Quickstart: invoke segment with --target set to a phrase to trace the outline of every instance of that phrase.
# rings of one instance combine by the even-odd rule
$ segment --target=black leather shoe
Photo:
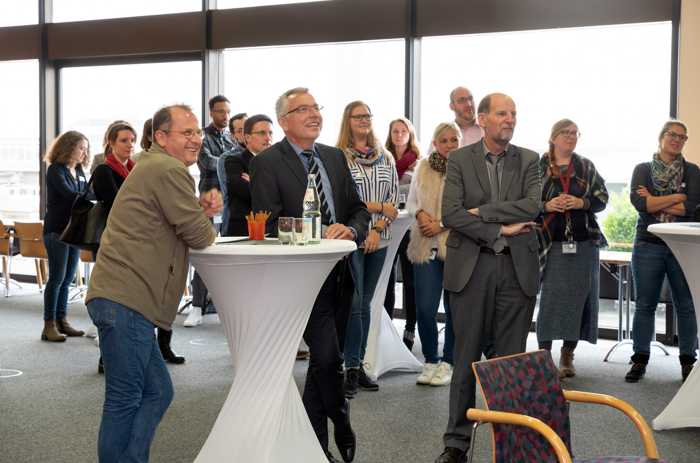
[[[379,385],[369,377],[365,372],[363,368],[359,368],[359,373],[358,384],[361,389],[368,391],[378,391]]]
[[[435,461],[435,463],[464,463],[466,460],[466,452],[454,447],[446,447],[443,452]]]
[[[359,381],[360,369],[356,368],[348,368],[346,372],[344,384],[344,392],[346,398],[351,399],[357,394]]]
[[[694,365],[692,364],[683,364],[685,365],[681,365],[682,373],[682,381],[684,382],[687,378],[692,370]]]
[[[349,405],[346,399],[344,409],[345,410],[344,417],[338,422],[334,422],[334,436],[336,444],[342,459],[347,463],[353,461],[356,453],[356,436],[350,424]]]
[[[325,454],[327,458],[329,463],[341,463],[340,460],[336,459],[330,451],[326,451]]]
[[[644,363],[633,363],[632,367],[627,373],[625,377],[625,382],[635,383],[639,381],[645,374],[647,365]]]

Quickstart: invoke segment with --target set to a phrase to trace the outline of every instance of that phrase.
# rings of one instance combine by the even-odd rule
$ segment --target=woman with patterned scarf
[[[700,169],[696,165],[683,159],[682,150],[687,140],[687,127],[683,122],[672,120],[665,123],[658,137],[659,147],[651,161],[635,166],[630,186],[630,200],[639,213],[632,257],[632,271],[635,288],[636,301],[633,322],[633,344],[632,367],[624,378],[628,382],[638,382],[645,374],[650,355],[650,344],[655,334],[655,312],[659,299],[664,277],[668,278],[677,319],[681,373],[683,381],[688,376],[696,359],[697,337],[697,326],[692,296],[680,265],[666,244],[659,238],[647,231],[649,225],[662,222],[683,222],[692,221],[700,198]]]
[[[357,187],[358,193],[371,215],[370,229],[363,245],[350,255],[350,267],[355,285],[350,317],[348,321],[344,345],[344,353],[346,373],[345,384],[345,396],[352,399],[359,388],[375,392],[379,385],[366,375],[362,365],[368,338],[370,319],[370,303],[376,288],[386,255],[386,247],[380,247],[380,240],[390,240],[390,224],[398,215],[398,195],[399,187],[398,176],[392,156],[382,147],[372,128],[372,114],[368,106],[361,101],[353,101],[347,105],[344,111],[337,146],[344,152],[350,172]]]
[[[425,364],[421,373],[416,380],[419,385],[444,386],[450,384],[453,370],[453,356],[454,336],[448,299],[442,283],[447,239],[449,232],[442,224],[441,219],[442,199],[449,153],[458,148],[462,133],[454,122],[439,124],[434,131],[432,145],[435,149],[428,158],[419,161],[411,186],[407,203],[408,212],[416,217],[416,222],[412,225],[407,255],[413,266],[417,321]],[[442,358],[438,354],[438,333],[436,317],[442,295],[446,315],[445,338]]]
[[[585,340],[591,343],[597,343],[599,299],[599,248],[607,243],[598,225],[595,214],[605,209],[608,201],[608,194],[604,181],[591,161],[574,152],[580,135],[577,125],[569,119],[562,119],[553,125],[549,141],[549,150],[540,159],[540,171],[542,175],[542,201],[544,205],[544,213],[539,220],[545,256],[539,310],[537,320],[537,333],[539,348],[551,351],[553,340],[563,339],[559,365],[559,378],[574,377],[576,372],[573,364],[574,352],[579,340]]]

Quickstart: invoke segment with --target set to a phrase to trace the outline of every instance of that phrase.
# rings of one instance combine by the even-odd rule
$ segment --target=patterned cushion
[[[561,438],[571,453],[570,432],[570,423],[568,413],[568,404],[564,397],[556,368],[548,351],[537,351],[473,364],[488,409],[494,411],[512,412],[538,418],[553,429]],[[522,462],[558,462],[549,444],[540,434],[526,427],[500,424],[493,424],[495,463]]]
[[[574,463],[665,463],[665,460],[659,459],[651,459],[644,457],[598,457],[600,458],[586,459],[574,459]]]

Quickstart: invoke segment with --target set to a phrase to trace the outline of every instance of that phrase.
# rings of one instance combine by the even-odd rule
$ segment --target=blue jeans
[[[658,244],[641,241],[635,241],[632,257],[632,270],[635,287],[636,300],[633,324],[633,348],[635,353],[648,355],[650,351],[650,344],[655,334],[655,312],[659,299],[664,276],[668,278],[671,290],[673,306],[676,312],[677,319],[680,355],[695,356],[697,337],[697,325],[691,293],[681,267],[669,248],[663,244]]]
[[[426,363],[437,363],[441,360],[438,356],[438,332],[436,319],[441,297],[444,293],[443,303],[446,315],[445,332],[442,361],[453,365],[454,334],[451,314],[447,292],[443,290],[443,279],[444,263],[436,259],[423,264],[413,264],[413,270],[416,304],[417,325],[423,353]]]
[[[365,354],[369,330],[371,310],[370,306],[386,256],[387,250],[383,248],[369,254],[364,254],[364,249],[359,249],[350,256],[350,267],[355,285],[350,316],[348,322],[345,338],[344,353],[346,368],[356,368],[360,367]]]
[[[44,320],[48,321],[53,320],[61,320],[66,318],[69,289],[70,283],[74,280],[79,260],[79,249],[68,245],[59,240],[60,234],[53,232],[44,235],[43,238],[48,258],[48,263],[49,273],[44,292]]]
[[[120,304],[98,297],[87,304],[88,312],[98,330],[105,373],[105,398],[98,440],[98,455],[100,463],[148,463],[151,444],[157,427],[173,398],[173,386],[154,334],[155,325],[138,313]]]

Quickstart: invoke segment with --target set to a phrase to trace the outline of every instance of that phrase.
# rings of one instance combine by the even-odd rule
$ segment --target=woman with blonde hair
[[[350,266],[355,286],[350,316],[347,325],[344,348],[346,373],[345,392],[348,398],[354,397],[359,387],[366,390],[378,391],[378,385],[367,376],[362,366],[370,323],[370,305],[386,256],[386,247],[380,247],[380,240],[390,240],[390,223],[398,216],[398,178],[392,157],[383,149],[372,128],[372,114],[368,106],[362,101],[353,101],[347,105],[344,111],[337,146],[345,154],[349,169],[357,187],[360,198],[364,201],[371,216],[370,228],[365,241],[350,257]]]
[[[56,138],[48,149],[44,159],[48,165],[46,173],[46,212],[44,219],[43,238],[48,257],[49,275],[44,292],[44,326],[41,336],[41,340],[53,342],[64,342],[67,336],[84,336],[84,331],[73,328],[66,319],[68,302],[69,285],[73,281],[79,261],[79,249],[66,244],[59,240],[61,234],[69,222],[73,203],[76,197],[88,190],[84,171],[90,163],[88,139],[81,133],[76,131],[68,131]]]
[[[591,161],[575,152],[580,133],[577,125],[569,119],[562,119],[554,124],[551,130],[548,150],[540,159],[540,172],[542,176],[542,201],[544,205],[544,212],[539,221],[541,225],[541,237],[546,255],[542,275],[542,284],[537,322],[537,336],[540,349],[551,350],[553,340],[563,340],[559,364],[559,378],[571,377],[576,374],[573,362],[575,349],[579,340],[597,343],[599,299],[599,248],[608,245],[596,220],[595,214],[605,209],[608,201],[608,193],[604,181]]]
[[[632,255],[632,269],[636,299],[632,333],[634,353],[631,358],[632,366],[624,378],[628,382],[638,382],[645,374],[650,355],[650,346],[655,334],[655,314],[664,277],[668,279],[678,327],[679,359],[681,366],[681,375],[683,382],[690,373],[696,360],[697,339],[697,324],[692,296],[681,266],[665,242],[647,230],[648,226],[656,223],[685,222],[693,221],[697,206],[700,202],[700,170],[696,164],[687,161],[683,155],[683,149],[688,138],[687,125],[677,120],[670,120],[663,125],[658,137],[659,145],[651,160],[637,165],[634,170],[630,184],[630,200],[639,213]]]
[[[443,386],[449,384],[452,379],[454,335],[448,297],[443,288],[444,261],[446,254],[446,245],[449,229],[443,227],[441,220],[442,199],[449,153],[458,148],[461,137],[461,131],[455,123],[451,122],[439,123],[434,131],[432,145],[435,149],[428,158],[421,160],[417,166],[407,202],[407,210],[417,219],[410,229],[410,241],[406,254],[413,265],[413,270],[418,328],[425,362],[424,368],[416,380],[418,385]],[[445,339],[442,358],[438,356],[438,333],[436,317],[442,295],[446,318],[445,329]]]

